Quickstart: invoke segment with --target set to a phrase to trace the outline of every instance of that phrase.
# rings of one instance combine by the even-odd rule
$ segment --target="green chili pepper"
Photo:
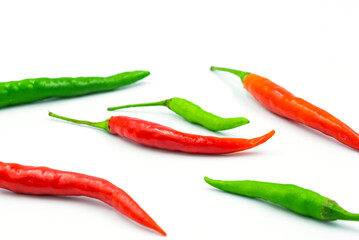
[[[95,92],[106,91],[130,84],[142,79],[149,75],[150,73],[146,71],[134,71],[132,72],[126,72],[107,77],[82,77],[72,78],[68,77],[60,78],[45,78],[27,79],[18,81],[2,82],[0,84],[0,107],[3,107],[18,104],[31,102],[48,98],[57,97],[62,98],[83,95]]]
[[[208,129],[213,131],[217,131],[226,130],[238,127],[243,125],[249,123],[248,119],[242,117],[232,118],[223,118],[208,112],[204,110],[199,106],[185,99],[175,97],[173,98],[157,102],[134,104],[108,108],[109,111],[120,109],[133,107],[152,106],[165,106],[174,112],[190,122],[198,124],[203,126]]]
[[[331,221],[340,219],[343,220],[348,220],[359,221],[359,214],[356,214],[348,212],[342,208],[333,200],[322,196],[315,192],[295,185],[253,181],[227,181],[215,180],[205,177],[204,180],[209,184],[219,189],[229,192],[255,198],[260,198],[280,205],[302,215],[308,216],[325,221]]]

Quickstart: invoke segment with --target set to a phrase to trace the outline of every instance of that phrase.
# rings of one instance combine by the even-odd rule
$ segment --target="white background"
[[[0,110],[0,160],[78,172],[105,178],[126,191],[147,211],[168,234],[168,239],[358,239],[359,223],[341,221],[325,223],[299,215],[265,202],[217,191],[203,181],[203,176],[227,180],[256,180],[295,184],[318,192],[337,201],[344,209],[359,213],[359,192],[358,183],[359,153],[318,132],[270,113],[243,89],[241,81],[234,75],[208,71],[211,65],[235,68],[265,76],[299,96],[328,111],[342,120],[354,129],[359,130],[358,97],[359,77],[358,67],[359,59],[359,5],[357,1],[307,0],[297,2],[280,0],[264,1],[132,1],[0,1],[0,81],[16,80],[37,77],[88,76],[104,76],[132,70],[150,70],[152,75],[137,83],[115,91],[68,99],[44,101],[31,104],[5,108]],[[139,226],[99,201],[80,197],[39,197],[14,194],[0,189],[0,221],[1,239],[163,239],[160,235]],[[92,127],[80,126],[47,117],[48,110],[74,118],[101,121],[113,115],[127,115],[157,122],[185,132],[208,135],[253,138],[275,129],[276,135],[266,143],[254,149],[240,153],[218,156],[193,155],[147,148]],[[108,106],[161,100],[175,96],[187,98],[209,111],[224,117],[244,116],[251,120],[251,124],[220,133],[214,133],[185,121],[167,109],[159,107],[130,109],[114,112],[105,111]]]

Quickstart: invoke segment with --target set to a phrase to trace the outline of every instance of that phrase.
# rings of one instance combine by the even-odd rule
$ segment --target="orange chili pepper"
[[[255,99],[264,105],[269,110],[281,116],[304,124],[336,139],[344,144],[353,148],[359,150],[359,134],[352,129],[347,125],[326,111],[302,99],[297,97],[282,87],[265,78],[255,74],[226,68],[211,67],[211,70],[219,70],[232,73],[240,77],[243,83],[245,89],[253,95]]]

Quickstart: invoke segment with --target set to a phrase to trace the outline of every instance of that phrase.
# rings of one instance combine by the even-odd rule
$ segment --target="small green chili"
[[[152,106],[165,106],[174,112],[190,122],[198,124],[203,126],[208,129],[213,131],[217,131],[226,130],[238,127],[243,125],[249,123],[248,119],[242,117],[232,118],[223,118],[208,112],[204,110],[199,106],[185,99],[175,97],[173,98],[157,102],[147,103],[133,104],[115,107],[108,108],[109,111],[120,109],[133,107]]]
[[[204,180],[212,186],[227,192],[243,195],[248,197],[259,198],[278,204],[302,215],[308,216],[325,221],[331,221],[340,219],[343,220],[348,220],[359,221],[359,214],[356,214],[348,212],[342,208],[333,200],[322,196],[315,192],[295,185],[253,181],[227,181],[215,180],[205,177]]]
[[[126,72],[107,77],[82,77],[72,78],[68,77],[58,78],[45,78],[27,79],[18,81],[2,82],[0,84],[0,107],[3,107],[18,104],[31,102],[54,97],[62,98],[83,95],[95,92],[106,91],[130,84],[142,79],[149,75],[150,73],[146,71],[135,71],[131,72]]]

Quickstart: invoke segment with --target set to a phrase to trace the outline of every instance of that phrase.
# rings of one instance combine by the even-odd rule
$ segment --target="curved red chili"
[[[52,169],[45,167],[39,167],[25,166],[17,164],[0,162],[0,187],[17,193],[37,195],[50,195],[73,196],[85,196],[97,199],[113,207],[126,216],[140,224],[156,231],[163,235],[167,235],[146,212],[125,192],[108,181],[100,178],[72,172],[68,172]]]
[[[191,153],[206,154],[221,154],[237,152],[249,149],[257,146],[265,142],[274,135],[275,131],[273,130],[263,136],[251,139],[233,138],[223,138],[211,136],[204,136],[180,132],[171,128],[155,123],[135,118],[124,116],[115,116],[102,122],[93,123],[93,122],[78,120],[60,116],[50,112],[48,115],[68,121],[92,126],[104,129],[112,134],[116,134],[134,141],[140,144],[152,147],[175,151],[179,151]]]
[[[214,67],[211,67],[211,70],[220,70],[230,72],[240,77],[246,89],[253,95],[256,100],[263,104],[266,108],[275,113],[286,118],[296,121],[318,130],[336,139],[344,144],[353,148],[359,150],[359,134],[352,129],[347,125],[326,111],[302,99],[297,97],[282,87],[265,78],[258,75],[231,69]]]

